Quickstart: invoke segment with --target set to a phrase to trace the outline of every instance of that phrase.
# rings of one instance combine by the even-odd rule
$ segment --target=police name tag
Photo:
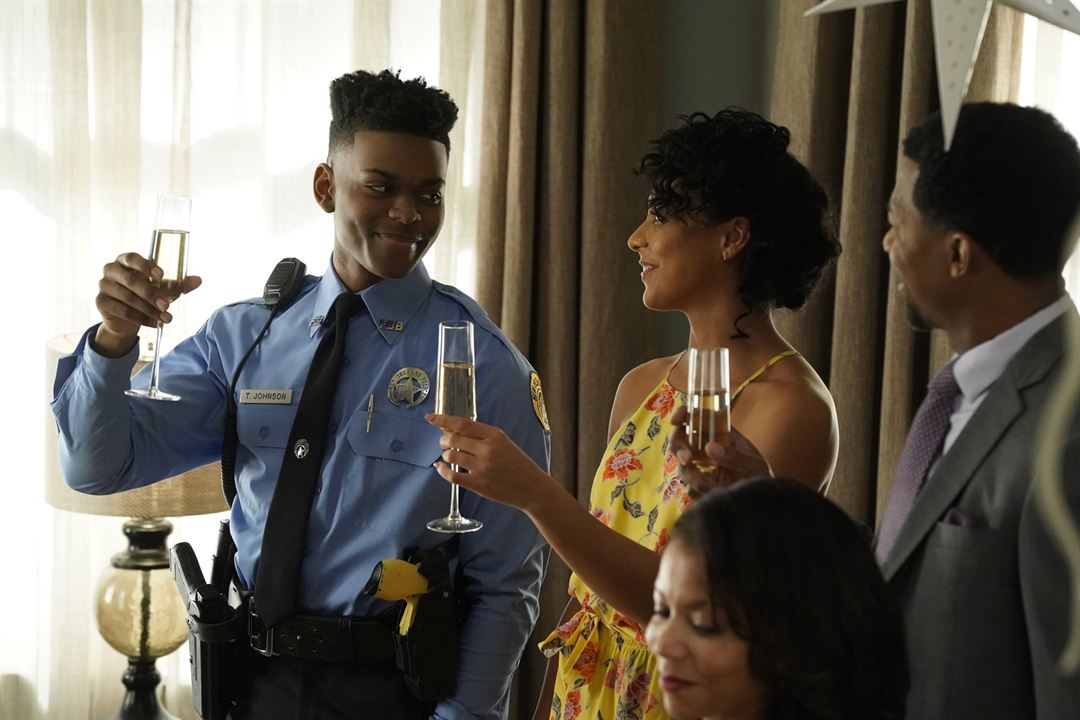
[[[286,388],[278,389],[246,389],[240,391],[240,404],[291,404],[292,396],[292,389]]]

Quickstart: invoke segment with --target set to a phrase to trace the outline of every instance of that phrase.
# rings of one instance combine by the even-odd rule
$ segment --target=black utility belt
[[[251,648],[264,656],[282,656],[331,662],[378,663],[393,660],[395,656],[393,630],[385,624],[377,620],[346,617],[294,616],[280,622],[272,628],[266,628],[255,611],[253,605],[249,605],[248,638]]]

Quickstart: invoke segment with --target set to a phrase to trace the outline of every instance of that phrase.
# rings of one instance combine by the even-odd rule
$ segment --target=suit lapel
[[[942,517],[971,480],[979,466],[1024,409],[1023,389],[1044,379],[1059,359],[1062,351],[1063,318],[1058,318],[1041,330],[1018,352],[992,387],[957,439],[940,461],[918,497],[898,536],[894,546],[882,569],[886,579],[891,579]],[[1070,308],[1067,314],[1076,315],[1076,310]]]
[[[912,510],[901,528],[895,544],[883,567],[883,573],[887,579],[891,578],[945,513],[971,479],[979,465],[1022,411],[1023,406],[1018,389],[1003,377],[998,380],[948,452],[940,461],[918,496]]]

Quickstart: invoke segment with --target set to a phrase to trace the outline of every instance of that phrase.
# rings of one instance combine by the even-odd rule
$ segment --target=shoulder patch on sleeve
[[[515,368],[514,382],[522,382],[528,377],[531,403],[535,414],[545,433],[550,433],[550,424],[539,375],[520,351],[505,335],[475,300],[454,287],[433,281],[433,287],[437,292],[458,304],[474,322],[479,330],[483,330],[507,350],[508,358]]]
[[[549,432],[551,430],[544,400],[543,392],[540,379],[538,373],[534,371],[530,375],[530,388],[531,400],[534,411],[545,432]]]

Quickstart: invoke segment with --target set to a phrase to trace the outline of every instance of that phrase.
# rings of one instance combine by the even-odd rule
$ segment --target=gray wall
[[[663,0],[665,25],[657,30],[661,35],[664,84],[653,96],[661,103],[666,127],[675,125],[677,115],[697,111],[712,113],[728,105],[737,105],[767,116],[779,5],[779,0]],[[675,353],[686,347],[688,327],[684,317],[677,313],[668,313],[661,325],[662,352]]]

